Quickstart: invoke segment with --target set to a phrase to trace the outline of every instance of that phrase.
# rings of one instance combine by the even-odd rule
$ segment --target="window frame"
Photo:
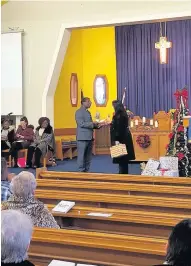
[[[109,85],[108,80],[106,76],[106,75],[101,74],[97,74],[94,79],[93,87],[94,93],[93,92],[94,96],[94,101],[96,105],[96,107],[106,107],[108,102],[109,92]],[[96,81],[99,77],[100,78],[104,79],[106,87],[105,91],[105,95],[106,97],[105,102],[104,104],[100,104],[97,102],[96,95]]]
[[[78,78],[77,73],[71,73],[70,82],[70,100],[72,107],[77,107],[78,103]],[[76,83],[77,83],[76,96],[76,101],[74,104],[72,101],[72,82],[74,78]]]

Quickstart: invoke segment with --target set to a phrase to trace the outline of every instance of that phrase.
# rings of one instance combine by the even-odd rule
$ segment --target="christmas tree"
[[[191,177],[191,143],[188,142],[188,129],[183,127],[183,117],[188,115],[189,114],[188,105],[188,92],[186,88],[185,88],[181,90],[177,90],[175,94],[176,100],[177,105],[175,113],[173,115],[173,119],[174,123],[172,132],[169,135],[170,142],[167,146],[167,156],[173,156],[178,157],[179,165],[179,175],[182,177]]]

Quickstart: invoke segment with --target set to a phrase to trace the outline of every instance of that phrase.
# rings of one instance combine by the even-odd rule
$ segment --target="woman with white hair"
[[[32,220],[34,226],[39,227],[56,228],[60,228],[52,215],[44,204],[33,196],[37,185],[36,180],[33,174],[29,172],[25,171],[23,171],[13,178],[11,182],[11,190],[13,194],[13,195],[10,196],[8,200],[2,203],[2,210],[11,209],[18,210],[30,216]]]
[[[27,251],[29,247],[32,235],[33,227],[31,219],[26,215],[18,211],[12,210],[6,210],[1,212],[1,265],[11,266],[15,265],[20,266],[35,266],[31,262],[27,261]]]

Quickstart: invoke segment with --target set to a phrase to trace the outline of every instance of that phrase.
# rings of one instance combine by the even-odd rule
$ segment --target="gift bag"
[[[110,151],[112,159],[113,158],[118,158],[128,154],[127,152],[126,145],[124,144],[120,144],[110,147]]]

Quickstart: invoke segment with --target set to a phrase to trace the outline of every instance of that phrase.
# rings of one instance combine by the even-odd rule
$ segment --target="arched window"
[[[94,100],[96,104],[96,106],[101,107],[105,107],[107,105],[108,97],[108,83],[107,79],[105,75],[96,75],[94,82]]]
[[[77,106],[78,102],[78,80],[77,75],[76,73],[72,73],[71,75],[70,84],[70,95],[71,105],[75,107]]]

